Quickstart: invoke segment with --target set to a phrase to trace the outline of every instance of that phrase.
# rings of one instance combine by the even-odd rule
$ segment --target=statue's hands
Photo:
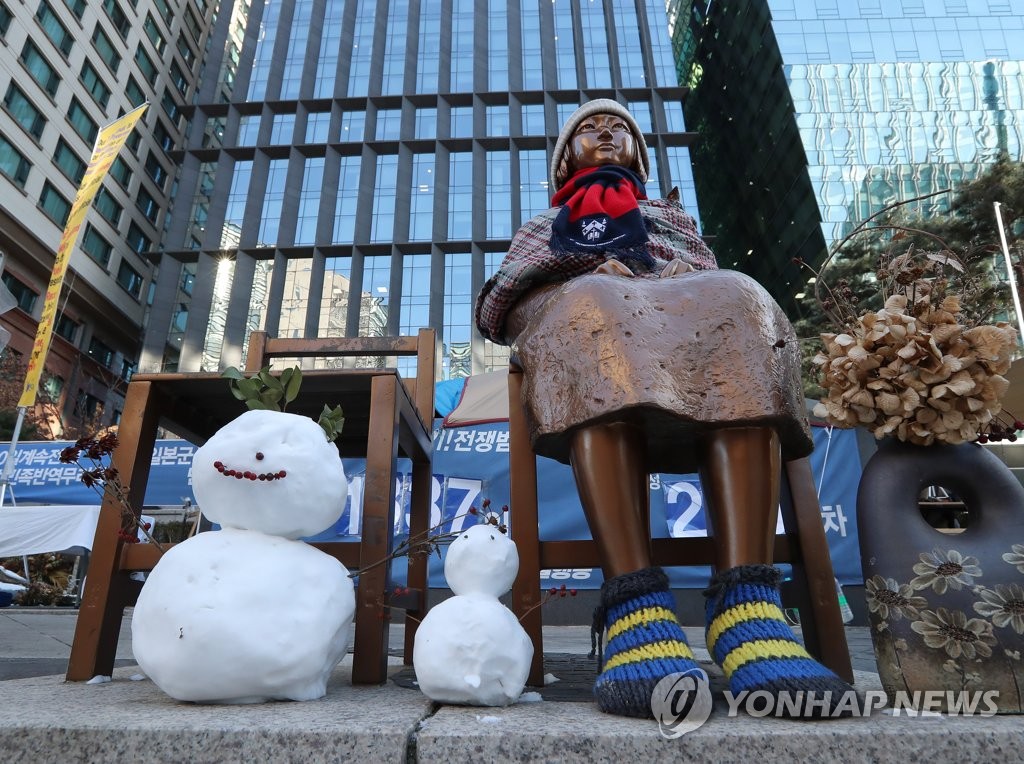
[[[679,259],[672,259],[666,266],[660,274],[660,278],[669,278],[674,276],[691,272],[695,270],[691,264]]]
[[[603,263],[594,270],[594,273],[631,277],[635,275],[633,271],[627,266],[617,259],[611,258]]]

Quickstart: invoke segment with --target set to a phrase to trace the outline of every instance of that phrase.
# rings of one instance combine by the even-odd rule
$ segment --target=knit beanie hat
[[[597,114],[612,114],[622,118],[630,128],[635,142],[638,162],[632,169],[640,175],[642,183],[647,181],[649,170],[648,148],[643,134],[636,121],[626,108],[614,100],[601,98],[590,101],[580,106],[567,120],[557,139],[550,168],[551,193],[557,191],[562,185],[556,178],[560,165],[579,124],[588,117]]]

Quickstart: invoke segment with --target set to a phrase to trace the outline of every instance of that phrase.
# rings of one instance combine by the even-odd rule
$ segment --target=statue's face
[[[634,163],[636,147],[632,133],[627,123],[619,116],[607,114],[595,114],[583,120],[576,128],[569,148],[573,170],[577,171],[581,169],[611,164],[629,167]]]

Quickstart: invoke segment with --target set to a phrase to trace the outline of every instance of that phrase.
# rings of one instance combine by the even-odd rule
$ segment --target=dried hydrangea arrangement
[[[825,311],[842,330],[820,335],[825,348],[815,356],[827,394],[814,409],[815,414],[840,427],[864,426],[879,439],[888,435],[917,445],[954,444],[985,439],[987,431],[1012,431],[998,422],[1002,398],[1008,387],[1007,374],[1017,342],[1016,330],[1005,322],[982,324],[968,306],[979,285],[965,267],[965,262],[931,234],[894,225],[867,227],[870,217],[837,246],[832,256],[853,236],[880,227],[895,231],[890,251],[881,256],[875,275],[885,303],[880,310],[855,311],[856,300],[841,281],[834,291],[817,279],[826,296],[818,296]],[[933,239],[936,248],[920,249],[904,242],[913,233]]]

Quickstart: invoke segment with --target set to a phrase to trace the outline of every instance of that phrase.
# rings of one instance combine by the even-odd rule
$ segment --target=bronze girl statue
[[[601,710],[629,716],[651,716],[651,690],[664,676],[697,668],[674,609],[666,573],[651,564],[647,507],[650,472],[699,472],[718,564],[707,590],[707,644],[712,656],[728,676],[732,691],[831,691],[834,705],[848,685],[809,656],[785,622],[778,593],[779,571],[771,566],[783,450],[793,459],[812,450],[799,377],[799,355],[790,323],[770,295],[748,276],[717,268],[714,256],[698,235],[694,221],[675,200],[647,200],[645,188],[649,164],[645,139],[629,112],[614,100],[600,99],[584,104],[570,117],[558,137],[551,166],[552,208],[521,226],[498,272],[485,285],[476,304],[476,323],[484,337],[510,346],[524,371],[523,397],[535,452],[571,464],[588,524],[602,554],[605,581],[594,625],[608,634],[603,666],[594,689]]]

